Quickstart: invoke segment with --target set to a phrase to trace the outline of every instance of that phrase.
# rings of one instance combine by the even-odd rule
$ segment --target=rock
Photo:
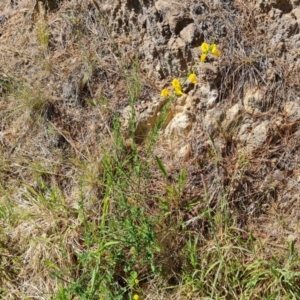
[[[290,0],[272,0],[271,2],[270,0],[272,7],[279,9],[285,13],[290,13],[293,8],[293,7]]]
[[[294,35],[299,33],[299,26],[297,20],[294,19],[291,15],[287,15],[285,14],[280,18],[276,19],[276,23],[275,21],[270,27],[270,29],[269,31],[271,35],[280,35],[286,38],[288,38]]]
[[[184,6],[176,2],[165,1],[163,0],[158,0],[155,4],[155,8],[161,13],[165,16],[166,20],[169,25],[170,29],[174,34],[178,35],[183,28],[189,24],[193,22],[193,19],[189,16],[187,12],[184,8]]]
[[[273,20],[280,19],[282,17],[283,13],[282,11],[278,9],[272,8],[269,12],[268,14],[271,19]]]
[[[215,89],[211,89],[213,90],[210,90],[207,96],[207,106],[208,108],[212,108],[217,102],[218,98],[218,91]]]
[[[186,45],[183,39],[179,38],[171,38],[168,43],[168,47],[171,51],[174,56],[178,58],[183,57],[183,55]]]
[[[242,110],[242,106],[238,103],[236,104],[226,111],[226,115],[224,120],[222,123],[222,127],[226,132],[230,132],[230,131],[238,126],[242,118],[241,112]]]
[[[180,36],[185,43],[196,46],[200,45],[203,42],[204,38],[203,33],[200,33],[200,32],[197,27],[194,23],[191,23],[182,30],[180,32]]]
[[[159,99],[150,103],[147,105],[142,105],[137,109],[136,114],[136,136],[138,140],[142,140],[146,136],[150,129],[154,126],[157,119],[157,117],[161,109],[165,104],[167,102],[167,98],[162,98],[164,99]]]
[[[268,135],[269,125],[269,121],[267,120],[265,121],[264,121],[260,124],[254,128],[253,132],[249,135],[249,139],[248,140],[249,146],[257,148],[257,147],[261,147],[266,142]]]
[[[300,20],[300,7],[298,7],[292,10],[294,11],[291,12],[291,16],[292,15],[298,20]]]
[[[186,73],[187,65],[187,56],[186,45],[184,41],[180,37],[176,38],[172,37],[169,41],[168,43],[168,47],[170,51],[170,55],[172,58],[170,64],[175,72],[182,75]]]
[[[263,103],[264,97],[263,92],[261,89],[255,88],[257,89],[250,89],[247,91],[246,91],[243,102],[245,110],[249,113],[251,114],[256,113],[263,112],[264,108],[264,101]]]
[[[7,20],[7,17],[5,15],[1,15],[0,18],[0,24],[4,24]]]
[[[168,144],[170,151],[176,150],[174,153],[174,158],[182,160],[183,159],[187,159],[191,153],[191,144],[187,142],[192,130],[194,119],[193,115],[190,110],[192,105],[192,98],[187,95],[184,95],[175,99],[169,112],[166,121],[167,125],[162,136],[163,138]]]
[[[265,120],[261,122],[254,124],[249,118],[244,120],[236,137],[236,140],[242,144],[242,146],[246,146],[246,149],[251,151],[256,149],[257,148],[262,147],[267,140],[269,132],[270,124],[269,120]]]
[[[291,5],[292,3],[293,8],[296,8],[299,4],[300,6],[300,0],[291,0]]]
[[[221,109],[217,108],[212,108],[214,109],[207,110],[204,119],[204,127],[210,135],[212,135],[217,131],[219,130],[221,122],[223,121],[224,115],[223,111]]]
[[[135,119],[136,117],[135,124],[136,124],[135,137],[137,141],[142,141],[153,126],[154,126],[160,111],[167,102],[168,98],[164,98],[158,97],[160,98],[154,98],[146,103],[141,103],[135,106]],[[132,116],[132,110],[131,106],[126,106],[123,110],[121,114],[122,118],[121,117],[122,130],[123,134],[128,137],[130,133],[130,119]]]
[[[185,144],[181,146],[176,153],[177,158],[181,159],[189,157],[188,156],[188,155],[191,151],[191,146],[189,144]]]
[[[164,20],[162,23],[157,23],[157,27],[158,27],[162,37],[164,37],[168,39],[171,37],[171,33],[169,24]]]
[[[216,89],[211,88],[209,84],[201,82],[198,84],[197,82],[196,88],[192,90],[191,95],[193,98],[194,103],[198,103],[202,104],[200,106],[207,109],[207,108],[210,109],[216,105],[218,100],[218,90]]]
[[[296,102],[290,101],[285,104],[284,108],[286,115],[288,123],[289,122],[295,122],[300,120],[300,106],[299,102]]]
[[[202,64],[201,67],[199,77],[200,75],[201,80],[208,83],[210,86],[215,88],[219,86],[221,80],[221,76],[219,68],[211,64]]]
[[[191,130],[192,126],[192,117],[190,113],[188,112],[183,112],[175,115],[168,125],[165,130],[165,136],[166,136],[168,140],[174,140],[187,137],[187,136]]]
[[[182,86],[182,89],[185,94],[187,94],[195,88],[195,84],[188,79],[187,79]]]
[[[241,125],[237,135],[235,138],[243,147],[246,143],[249,136],[249,132],[251,132],[253,125],[253,124],[250,119],[246,119]]]
[[[278,9],[285,13],[290,13],[293,8],[292,4],[290,0],[258,0],[257,3],[257,5],[262,11],[267,12],[274,8]]]
[[[170,123],[173,118],[178,114],[183,113],[186,111],[187,111],[186,106],[187,95],[185,95],[175,98],[173,102],[167,115],[166,121],[166,125]]]

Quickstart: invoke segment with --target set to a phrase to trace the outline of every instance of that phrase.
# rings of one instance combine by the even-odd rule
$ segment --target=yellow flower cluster
[[[169,92],[168,88],[164,88],[161,93],[161,96],[164,97],[168,97],[169,96]]]
[[[194,84],[198,83],[197,82],[197,79],[196,74],[192,73],[191,73],[188,78],[188,80]]]
[[[204,41],[200,47],[202,52],[201,58],[200,56],[200,61],[203,62],[206,60],[208,54],[210,54],[214,55],[218,57],[222,54],[221,53],[217,48],[217,45],[215,43],[209,44],[205,42]]]
[[[203,42],[200,47],[202,54],[200,58],[200,62],[204,62],[209,54],[211,54],[218,57],[222,54],[221,53],[218,49],[216,44],[214,43],[208,44],[210,43],[204,42]],[[176,96],[181,96],[184,94],[182,90],[181,82],[177,79],[176,78],[172,80],[172,85]],[[191,84],[195,84],[197,83],[197,79],[196,74],[192,73],[188,76],[187,80],[189,80]],[[171,94],[170,93],[168,88],[164,88],[161,92],[161,96],[163,97],[167,97]]]
[[[176,96],[182,96],[184,94],[182,90],[181,82],[177,79],[176,78],[172,80],[172,85]],[[192,73],[188,76],[188,80],[192,83],[195,84],[197,83],[197,79],[196,74]],[[168,97],[170,93],[169,92],[168,88],[164,88],[161,92],[161,96],[164,97]]]
[[[174,87],[175,93],[178,97],[179,96],[183,95],[181,84],[179,80],[177,79],[173,79],[172,83],[173,89]]]

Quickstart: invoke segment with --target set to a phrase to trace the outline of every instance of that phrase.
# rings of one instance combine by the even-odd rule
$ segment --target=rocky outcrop
[[[250,195],[254,195],[261,201],[276,199],[280,208],[285,209],[300,193],[298,186],[300,157],[299,148],[300,97],[299,86],[300,60],[300,2],[296,0],[265,0],[245,1],[189,0],[183,1],[149,0],[99,1],[57,1],[43,0],[25,5],[15,13],[15,9],[25,1],[7,1],[0,17],[0,33],[3,68],[8,75],[13,68],[21,71],[26,87],[32,91],[36,91],[35,98],[28,101],[33,108],[42,110],[41,114],[47,122],[51,121],[56,137],[51,139],[53,145],[68,144],[81,156],[79,144],[90,146],[84,153],[89,154],[99,143],[100,135],[111,131],[112,115],[120,116],[121,123],[120,130],[125,139],[131,137],[141,147],[164,113],[165,121],[157,135],[157,153],[162,153],[162,159],[179,169],[192,166],[199,179],[199,172],[203,173],[209,189],[216,185],[214,180],[218,176],[219,184],[234,204],[243,202]],[[171,88],[171,82],[175,77],[181,82],[183,95],[176,96],[173,92],[169,98],[160,97],[160,90],[166,86]],[[201,43],[217,44],[221,52],[220,56],[210,55],[200,63]],[[9,91],[8,77],[1,76],[0,94],[5,94]],[[140,84],[133,98],[130,94],[132,76],[136,85]],[[9,121],[2,123],[4,133],[0,140],[7,142],[6,134]],[[185,79],[191,72],[195,73],[198,82],[192,83]],[[203,197],[203,188],[198,184],[199,193],[196,198]],[[31,146],[35,144],[34,137],[26,141]],[[41,38],[45,40],[44,48],[38,46]],[[14,45],[11,49],[6,46],[8,40]],[[208,190],[213,199],[215,190]],[[16,145],[23,139],[21,133]],[[29,38],[22,32],[30,32]],[[43,142],[47,143],[50,138],[46,137]],[[60,15],[53,14],[61,9]],[[41,19],[43,23],[34,23]]]

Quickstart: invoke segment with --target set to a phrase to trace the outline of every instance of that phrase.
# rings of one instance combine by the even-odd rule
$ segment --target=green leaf
[[[52,262],[48,260],[46,260],[44,261],[44,265],[45,265],[52,268],[57,269],[55,270],[60,270],[59,266]]]
[[[93,101],[92,99],[87,99],[87,101],[91,106],[95,107],[96,105]]]
[[[162,173],[166,178],[167,176],[167,172],[160,158],[156,156],[155,157],[156,161]]]

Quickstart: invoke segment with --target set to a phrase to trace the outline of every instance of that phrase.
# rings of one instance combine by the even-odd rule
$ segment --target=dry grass
[[[275,176],[278,169],[296,179],[298,175],[298,124],[291,124],[286,120],[263,148],[251,153],[238,151],[233,131],[225,136],[221,130],[214,136],[189,160],[177,162],[160,139],[159,133],[168,112],[163,109],[161,121],[143,142],[136,143],[134,104],[157,94],[160,83],[146,75],[141,69],[135,56],[130,54],[133,50],[129,33],[113,35],[106,14],[95,1],[60,1],[58,10],[42,13],[28,1],[22,0],[16,5],[4,1],[0,6],[7,18],[1,28],[0,45],[1,58],[0,79],[0,294],[3,299],[129,299],[136,292],[144,299],[298,299],[300,294],[298,244],[294,236],[298,231],[297,210],[299,206],[297,182],[287,181]],[[207,2],[203,4],[210,12],[207,22],[221,21],[215,24],[214,36],[205,36],[206,39],[215,39],[222,47],[223,56],[218,66],[221,80],[217,85],[224,111],[243,97],[246,88],[255,87],[266,88],[266,107],[264,116],[281,114],[283,102],[298,97],[297,83],[298,73],[288,65],[278,49],[269,49],[267,37],[260,32],[260,24],[253,5],[235,1],[235,7],[225,6],[216,11]],[[127,105],[131,107],[129,138],[124,138],[120,122],[120,110]],[[220,151],[214,144],[220,136],[226,140],[226,147]],[[222,24],[227,28],[227,35],[220,29]]]

